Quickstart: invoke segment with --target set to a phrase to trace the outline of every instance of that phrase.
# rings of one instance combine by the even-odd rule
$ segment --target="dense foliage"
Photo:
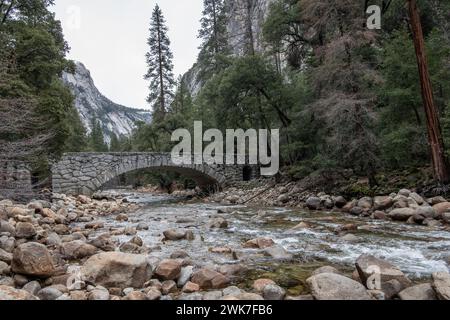
[[[355,174],[368,177],[372,185],[377,183],[376,173],[387,171],[429,166],[429,151],[417,64],[405,1],[301,0],[276,0],[270,6],[270,12],[263,25],[263,48],[256,48],[254,25],[251,14],[258,5],[258,0],[248,0],[234,3],[234,12],[219,1],[206,1],[200,34],[204,40],[195,70],[204,77],[201,89],[193,98],[185,86],[191,79],[181,79],[173,104],[184,107],[174,107],[167,120],[148,126],[141,126],[133,138],[133,149],[170,149],[170,130],[180,127],[190,128],[194,119],[203,120],[205,127],[230,128],[282,128],[282,161],[293,178],[302,178],[315,171],[351,169]],[[450,103],[450,41],[448,24],[450,1],[418,1],[421,12],[430,70],[436,103],[439,108],[446,142],[450,144],[450,112],[446,110]],[[242,25],[241,35],[243,52],[227,48],[232,41],[220,41],[221,49],[217,48],[218,38],[227,37],[227,24],[231,15],[238,15]],[[378,4],[382,9],[382,30],[369,30],[365,24],[368,17],[365,13],[367,4]],[[212,68],[218,62],[220,67]]]
[[[7,0],[1,1],[0,12],[0,59],[1,71],[0,96],[2,117],[1,122],[10,124],[8,128],[0,133],[2,147],[10,145],[7,151],[1,153],[3,157],[34,161],[38,173],[45,174],[49,159],[56,159],[64,152],[82,150],[85,144],[85,132],[73,103],[73,98],[69,90],[62,83],[60,79],[62,72],[72,70],[73,66],[65,57],[68,50],[67,44],[64,40],[60,23],[47,8],[54,3],[50,0]],[[15,121],[18,115],[22,121]]]

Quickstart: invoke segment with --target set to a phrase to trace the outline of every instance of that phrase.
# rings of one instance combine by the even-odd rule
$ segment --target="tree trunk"
[[[427,121],[427,128],[431,150],[432,161],[435,177],[440,183],[445,183],[449,182],[449,174],[448,163],[446,158],[440,123],[437,109],[434,100],[431,80],[430,78],[425,48],[423,32],[419,12],[417,5],[416,0],[408,0],[409,5],[410,21],[416,53],[420,78],[422,95]]]

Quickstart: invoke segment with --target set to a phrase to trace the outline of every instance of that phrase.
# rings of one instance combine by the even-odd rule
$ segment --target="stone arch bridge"
[[[177,165],[172,162],[170,153],[66,153],[60,161],[52,166],[52,178],[53,192],[71,195],[76,195],[81,194],[89,196],[113,179],[123,174],[142,169],[149,169],[170,171],[179,173],[184,176],[193,180],[202,188],[216,188],[241,181],[254,179],[259,177],[259,170],[258,166],[240,165],[205,164],[199,165]]]

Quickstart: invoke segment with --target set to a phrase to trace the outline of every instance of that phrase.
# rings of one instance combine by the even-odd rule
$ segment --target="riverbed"
[[[114,216],[102,217],[106,229],[117,229],[141,223],[146,224],[149,230],[140,230],[137,234],[151,250],[150,256],[160,259],[168,258],[173,253],[180,250],[185,251],[194,263],[200,266],[226,265],[239,264],[247,268],[245,275],[235,280],[235,285],[248,289],[254,279],[263,278],[270,278],[287,289],[290,294],[307,294],[305,280],[318,267],[329,265],[351,276],[356,259],[363,254],[369,254],[390,261],[416,282],[428,281],[433,272],[450,271],[447,263],[450,252],[450,232],[442,228],[433,228],[389,221],[380,221],[357,217],[338,212],[313,212],[296,209],[276,208],[260,208],[256,206],[223,206],[219,204],[187,201],[186,199],[163,195],[153,195],[128,191],[125,195],[129,202],[141,204],[140,209],[128,215],[130,220],[126,222],[115,221]],[[272,257],[266,256],[262,250],[244,249],[242,244],[249,240],[261,237],[271,238],[294,257],[288,260],[276,260]],[[192,230],[196,240],[163,241],[162,233],[169,229]],[[357,237],[352,241],[347,241],[336,230],[345,225],[358,225],[358,230],[350,232]],[[212,218],[223,217],[228,223],[228,228],[218,229],[210,229],[208,223]],[[233,253],[212,253],[211,248],[224,247],[230,248]],[[132,236],[121,235],[115,238],[122,243],[129,240]],[[310,227],[297,230],[292,229],[301,222],[305,222]],[[97,230],[98,235],[105,230]]]

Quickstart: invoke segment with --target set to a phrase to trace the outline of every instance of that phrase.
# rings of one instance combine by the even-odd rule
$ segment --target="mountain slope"
[[[62,78],[64,83],[70,88],[75,97],[75,105],[80,115],[80,117],[88,133],[90,133],[93,119],[97,119],[101,124],[104,134],[106,143],[110,143],[112,133],[118,136],[130,136],[138,121],[150,122],[151,118],[150,112],[145,110],[129,108],[115,103],[110,100],[100,93],[96,87],[89,71],[81,62],[75,62],[76,66],[76,70],[74,74],[64,73]]]

